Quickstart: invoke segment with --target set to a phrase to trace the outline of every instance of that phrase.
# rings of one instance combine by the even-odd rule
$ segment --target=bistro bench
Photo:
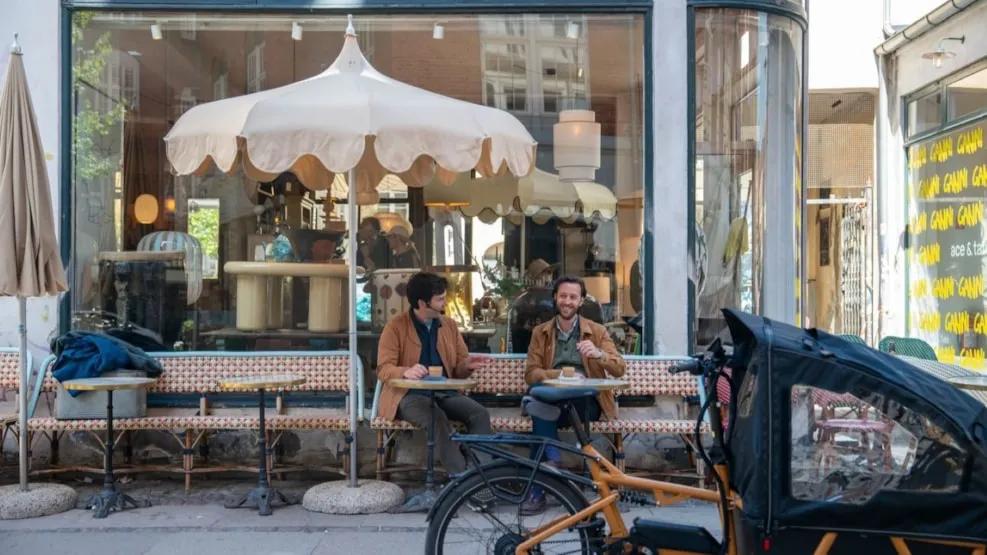
[[[619,392],[619,396],[656,396],[673,397],[679,400],[676,418],[620,418],[612,421],[603,420],[591,423],[591,431],[608,436],[612,443],[615,462],[621,469],[625,467],[623,441],[628,435],[637,433],[678,435],[684,441],[692,456],[695,452],[694,440],[695,420],[688,417],[687,399],[698,396],[698,380],[689,374],[671,374],[668,369],[682,358],[646,356],[624,356],[628,368],[622,379],[630,382],[630,387]],[[518,398],[526,393],[528,387],[524,380],[525,354],[508,354],[504,355],[491,355],[493,362],[471,376],[479,383],[469,393],[474,396],[510,396]],[[377,479],[384,479],[399,468],[390,465],[394,443],[399,432],[416,430],[415,426],[403,420],[388,420],[378,417],[378,405],[382,384],[378,382],[371,411],[371,428],[377,435]],[[522,433],[531,431],[531,419],[521,415],[519,405],[516,415],[490,417],[493,431]],[[704,426],[703,433],[708,433],[708,427]]]
[[[17,437],[18,432],[17,427],[18,423],[16,401],[20,381],[19,377],[21,372],[19,350],[14,348],[0,348],[0,404],[0,454],[0,461],[3,460],[4,443],[8,435]],[[27,358],[28,366],[31,366],[31,356],[29,352]]]
[[[300,469],[295,467],[277,466],[273,452],[283,433],[290,430],[318,430],[346,432],[346,446],[350,445],[348,412],[342,408],[308,407],[289,407],[287,400],[296,392],[340,393],[349,396],[349,355],[345,351],[291,352],[226,353],[222,352],[171,352],[151,353],[163,366],[164,372],[148,390],[149,394],[189,394],[198,396],[198,409],[149,409],[147,416],[136,418],[114,418],[114,427],[122,437],[133,432],[150,430],[167,432],[176,440],[181,450],[182,466],[179,470],[169,465],[141,465],[120,469],[120,472],[155,471],[180,472],[184,474],[186,491],[190,490],[192,474],[234,470],[255,471],[256,466],[226,465],[195,466],[195,448],[204,443],[210,432],[233,430],[259,430],[259,417],[254,409],[213,409],[211,401],[222,392],[216,383],[222,377],[270,374],[294,374],[306,378],[306,382],[285,393],[277,392],[275,414],[266,417],[270,472],[279,473]],[[52,468],[36,471],[40,474],[67,471],[102,472],[101,468],[57,465],[57,447],[60,435],[69,432],[90,432],[99,440],[99,433],[105,431],[105,419],[86,419],[66,420],[48,416],[31,416],[28,422],[29,434],[44,434],[52,443]],[[47,393],[49,412],[56,384],[49,371],[55,357],[49,357],[44,364],[46,374],[43,391]],[[16,378],[0,367],[0,383],[16,382]],[[339,456],[345,464],[348,459],[345,448]],[[358,390],[362,391],[362,372],[356,372],[359,377]],[[127,459],[132,459],[128,440]]]

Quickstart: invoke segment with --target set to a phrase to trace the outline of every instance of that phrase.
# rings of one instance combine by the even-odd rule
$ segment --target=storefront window
[[[803,29],[790,18],[751,11],[728,9],[695,9],[695,138],[694,239],[690,248],[693,267],[691,280],[695,297],[695,344],[702,347],[727,331],[719,309],[733,307],[794,323],[799,319],[803,118],[802,63]]]
[[[947,85],[946,89],[948,112],[948,120],[953,121],[968,115],[980,112],[987,111],[987,67],[973,73]]]
[[[402,286],[410,274],[422,268],[447,275],[452,285],[448,314],[459,322],[473,351],[525,351],[531,327],[552,313],[544,284],[563,273],[586,277],[593,295],[586,308],[588,316],[608,324],[623,351],[633,352],[643,343],[625,320],[641,312],[643,296],[639,252],[643,230],[643,124],[644,27],[642,15],[560,14],[421,16],[365,15],[356,19],[360,45],[368,60],[383,74],[436,93],[509,111],[521,120],[538,142],[537,170],[519,181],[465,173],[451,187],[435,182],[416,189],[389,175],[370,196],[358,192],[359,222],[346,221],[348,185],[341,175],[326,190],[308,190],[290,173],[269,182],[254,182],[239,173],[176,177],[169,169],[163,138],[179,117],[198,104],[278,87],[318,74],[331,64],[343,43],[345,16],[77,11],[72,16],[72,196],[74,214],[72,311],[74,328],[127,327],[146,332],[165,349],[333,349],[345,346],[346,317],[313,320],[309,313],[309,278],[301,276],[274,279],[253,298],[240,297],[231,263],[256,261],[336,264],[354,258],[346,249],[346,233],[356,232],[364,249],[354,255],[371,272],[360,281],[354,305],[362,333],[359,347],[369,368],[374,364],[375,336],[390,317],[407,308]],[[590,110],[601,127],[599,165],[590,181],[560,181],[554,155],[553,127],[567,110]],[[241,313],[247,304],[264,313],[246,325]],[[351,306],[343,298],[333,311],[344,316]],[[304,30],[294,39],[292,22]]]
[[[940,361],[959,364],[973,369],[984,370],[987,345],[987,308],[983,275],[987,266],[987,247],[984,220],[984,208],[987,203],[987,149],[983,148],[987,120],[982,119],[908,147],[908,268],[909,335],[923,339],[934,347]]]
[[[941,102],[941,95],[938,91],[921,97],[908,103],[908,128],[909,136],[915,136],[939,127],[942,121]]]

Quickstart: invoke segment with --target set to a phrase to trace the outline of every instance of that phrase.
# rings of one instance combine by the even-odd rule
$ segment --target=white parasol
[[[535,165],[536,141],[513,115],[496,109],[449,98],[393,80],[375,70],[361,53],[350,16],[344,44],[336,61],[322,73],[302,81],[274,89],[196,106],[184,114],[165,137],[168,159],[178,174],[206,173],[213,165],[226,173],[241,168],[249,178],[269,182],[283,172],[291,172],[307,187],[316,191],[330,188],[336,174],[347,173],[347,182],[357,185],[348,189],[349,238],[347,252],[356,253],[356,195],[375,192],[376,185],[388,174],[398,174],[407,185],[419,187],[436,177],[445,183],[452,183],[458,174],[474,169],[485,175],[527,175]],[[351,368],[351,399],[357,398],[356,314],[351,309],[349,324]],[[357,402],[351,402],[351,447],[350,484],[356,487],[356,450]],[[356,299],[356,266],[350,263],[350,299]]]

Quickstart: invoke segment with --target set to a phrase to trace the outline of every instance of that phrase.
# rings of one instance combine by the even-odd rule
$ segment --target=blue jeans
[[[532,416],[533,429],[531,433],[535,436],[558,440],[558,428],[571,426],[568,412],[562,406],[563,411],[558,420],[548,420]],[[585,398],[571,401],[583,423],[600,420],[601,408],[596,398]],[[555,446],[546,446],[545,453],[545,459],[549,462],[558,464],[561,460],[561,453]],[[529,458],[535,458],[539,445],[532,445]]]

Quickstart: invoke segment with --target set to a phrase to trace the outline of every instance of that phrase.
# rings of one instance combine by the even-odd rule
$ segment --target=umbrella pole
[[[357,437],[359,397],[358,378],[357,372],[361,371],[358,367],[357,342],[357,327],[356,308],[357,298],[356,267],[358,262],[356,232],[358,225],[358,213],[356,201],[356,169],[349,169],[347,178],[348,190],[348,203],[347,207],[349,225],[347,247],[347,251],[350,255],[348,271],[349,297],[349,337],[350,379],[350,426],[351,442],[349,447],[350,451],[349,477],[350,487],[358,487],[358,464]]]
[[[19,323],[18,329],[20,342],[20,355],[21,377],[19,387],[19,478],[21,491],[28,491],[28,432],[27,428],[28,384],[30,377],[30,370],[27,359],[26,310],[26,298],[18,295]]]

